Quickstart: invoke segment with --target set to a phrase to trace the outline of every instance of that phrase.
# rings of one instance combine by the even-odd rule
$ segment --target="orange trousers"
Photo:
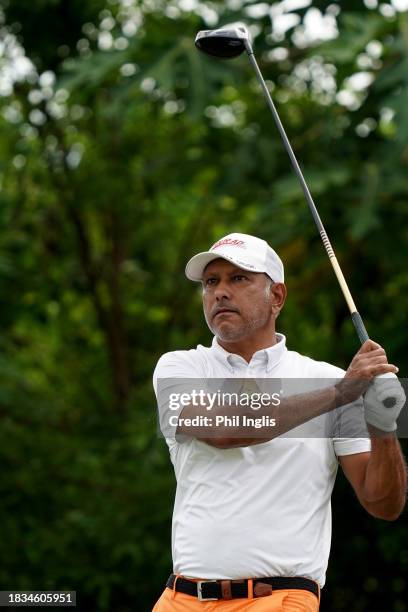
[[[314,594],[308,591],[295,589],[285,590],[276,590],[270,595],[263,597],[202,602],[195,597],[166,588],[155,605],[152,612],[268,612],[318,612],[319,608],[319,600]]]

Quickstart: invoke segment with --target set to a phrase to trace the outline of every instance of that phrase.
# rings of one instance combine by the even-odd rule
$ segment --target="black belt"
[[[198,581],[190,580],[180,576],[176,579],[176,575],[171,574],[165,586],[173,590],[175,579],[176,581],[175,590],[198,598],[201,601],[224,599],[248,598],[248,579],[234,580],[202,580]],[[267,577],[263,578],[253,578],[253,597],[260,597],[272,594],[273,590],[285,589],[298,589],[310,591],[319,599],[319,587],[317,583],[309,579],[301,577]]]

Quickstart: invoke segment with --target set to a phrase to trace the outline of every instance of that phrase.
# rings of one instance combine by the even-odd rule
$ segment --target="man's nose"
[[[223,299],[230,299],[231,295],[231,293],[227,283],[222,281],[219,281],[215,289],[214,295],[217,301],[219,301]]]

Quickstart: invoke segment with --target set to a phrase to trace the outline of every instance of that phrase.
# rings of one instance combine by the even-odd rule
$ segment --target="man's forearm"
[[[220,448],[229,448],[247,446],[264,442],[279,436],[304,423],[341,405],[341,400],[335,386],[330,386],[323,389],[286,398],[282,400],[279,406],[274,405],[262,406],[259,410],[255,411],[249,407],[228,407],[214,406],[211,411],[211,426],[190,426],[187,419],[193,419],[198,413],[196,407],[190,405],[185,407],[180,415],[178,432],[198,438]],[[275,421],[275,426],[264,426],[260,428],[247,424],[261,418]],[[222,425],[222,419],[231,419],[230,425]],[[232,416],[239,416],[235,424]]]
[[[383,434],[373,427],[368,426],[371,437],[372,448],[369,461],[367,465],[364,484],[364,498],[363,502],[367,510],[376,517],[394,521],[401,513],[406,502],[407,488],[407,468],[398,439],[394,433],[388,434]]]

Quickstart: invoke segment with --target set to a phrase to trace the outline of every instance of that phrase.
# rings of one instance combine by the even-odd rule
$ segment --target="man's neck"
[[[252,358],[252,357],[256,352],[270,347],[274,345],[278,342],[275,331],[275,330],[266,336],[264,333],[262,338],[257,338],[253,337],[235,341],[225,341],[221,340],[217,337],[218,344],[228,352],[242,356],[249,364]]]

